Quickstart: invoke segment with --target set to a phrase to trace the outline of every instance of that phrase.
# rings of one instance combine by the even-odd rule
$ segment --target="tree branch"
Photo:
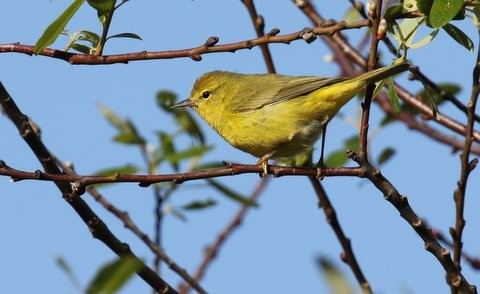
[[[350,239],[345,235],[336,215],[336,212],[328,197],[319,180],[313,177],[309,177],[311,183],[316,193],[319,203],[319,207],[322,207],[328,222],[332,228],[338,239],[344,251],[341,255],[341,259],[348,264],[355,276],[363,291],[362,293],[373,293],[369,283],[366,279],[358,263],[352,248]]]
[[[217,37],[211,37],[202,45],[195,47],[186,49],[148,52],[146,51],[130,53],[98,56],[91,54],[80,54],[49,48],[45,49],[37,55],[41,55],[66,61],[73,65],[82,64],[96,65],[101,64],[126,63],[131,61],[161,59],[171,59],[175,58],[188,57],[196,61],[201,61],[204,54],[223,52],[234,52],[240,50],[250,49],[254,47],[271,43],[279,43],[288,44],[294,41],[301,40],[309,40],[305,38],[312,35],[331,35],[340,30],[354,29],[369,26],[370,22],[369,19],[350,23],[343,22],[327,22],[323,26],[300,31],[285,35],[276,36],[281,31],[274,29],[265,35],[258,38],[228,44],[216,45],[219,40]],[[33,45],[28,45],[17,43],[11,44],[0,44],[0,53],[21,53],[29,55],[33,55]]]
[[[173,288],[140,260],[131,250],[127,243],[122,242],[113,234],[102,220],[87,204],[84,200],[76,195],[68,182],[62,182],[54,181],[55,184],[68,204],[73,208],[86,224],[93,237],[101,241],[120,257],[128,256],[137,260],[143,266],[137,273],[144,281],[159,292],[164,293],[177,293]],[[22,113],[4,87],[0,82],[0,104],[8,118],[13,122],[19,131],[21,136],[29,146],[38,159],[45,171],[53,175],[62,173],[51,154],[35,132],[30,124],[27,116]]]

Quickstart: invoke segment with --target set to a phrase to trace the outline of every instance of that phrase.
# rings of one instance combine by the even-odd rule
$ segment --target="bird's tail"
[[[373,70],[360,75],[359,76],[354,78],[363,81],[366,85],[375,83],[394,75],[405,71],[410,67],[409,63],[404,61],[404,62],[393,64],[389,66],[384,67]]]

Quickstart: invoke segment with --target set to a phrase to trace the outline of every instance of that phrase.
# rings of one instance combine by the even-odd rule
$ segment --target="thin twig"
[[[391,203],[399,212],[401,217],[406,220],[423,240],[425,249],[434,255],[443,267],[446,273],[446,279],[449,285],[456,287],[465,293],[477,293],[475,285],[470,285],[462,274],[455,265],[450,255],[450,251],[440,245],[433,234],[431,229],[413,210],[409,204],[407,197],[401,195],[388,179],[383,176],[379,170],[370,165],[370,162],[361,162],[365,177],[369,179],[374,184],[377,189],[383,193],[385,199]],[[360,158],[355,152],[351,151],[348,154],[350,158],[360,164]]]
[[[337,33],[328,38],[323,38],[324,40],[328,40],[329,47],[336,52],[336,60],[339,61],[342,69],[351,69],[351,65],[344,66],[347,63],[343,57],[339,56],[338,51],[342,52],[344,56],[351,60],[362,68],[367,68],[367,63],[363,56],[344,39],[342,38],[340,34]],[[399,97],[408,104],[421,113],[427,118],[433,118],[432,109],[413,95],[397,84],[395,84],[395,88]],[[297,5],[302,11],[315,25],[319,26],[325,22],[308,0],[293,0],[294,3],[301,3]],[[465,135],[465,126],[454,120],[444,115],[440,115],[438,119],[433,121],[463,136]],[[480,142],[480,132],[474,132],[474,139],[476,142]],[[429,132],[423,132],[422,129],[418,129],[425,135],[429,137]],[[331,45],[332,41],[335,45]],[[346,70],[350,73],[352,71]]]
[[[186,49],[162,51],[145,51],[130,53],[98,56],[91,54],[80,54],[49,48],[44,49],[39,55],[66,61],[73,65],[83,64],[96,65],[102,64],[125,63],[132,61],[158,59],[169,59],[187,57],[195,61],[201,61],[204,54],[223,52],[234,52],[240,50],[250,49],[256,46],[272,43],[289,44],[294,41],[304,40],[305,36],[305,30],[300,31],[284,35],[278,35],[279,29],[273,29],[272,31],[258,38],[228,44],[216,45],[219,40],[217,37],[211,37],[202,45],[195,47]],[[369,19],[349,23],[343,22],[328,22],[322,27],[316,27],[307,31],[311,34],[316,35],[331,35],[340,30],[356,29],[369,26]],[[21,53],[29,55],[34,55],[33,45],[28,45],[16,43],[10,44],[0,44],[0,53]]]
[[[470,173],[476,166],[478,162],[478,158],[470,161],[470,154],[469,154],[473,141],[473,134],[475,119],[475,111],[480,91],[479,71],[480,69],[480,50],[478,50],[476,63],[473,70],[473,79],[471,97],[467,105],[467,121],[465,141],[463,151],[460,156],[461,166],[460,178],[457,184],[457,188],[454,193],[454,198],[456,209],[455,228],[451,228],[450,231],[453,240],[454,258],[454,262],[458,270],[461,271],[461,260],[463,243],[462,238],[465,224],[464,211],[467,183]]]
[[[66,182],[55,182],[55,184],[68,204],[73,208],[86,224],[93,237],[101,241],[120,257],[128,256],[138,261],[143,266],[137,273],[144,281],[159,292],[164,293],[177,293],[173,288],[140,260],[131,250],[128,244],[120,241],[109,229],[103,221],[88,205],[81,197],[77,197],[72,186]],[[32,127],[27,116],[22,113],[0,81],[0,104],[5,114],[15,125],[19,131],[20,135],[29,146],[47,173],[56,174],[61,174],[62,172],[56,163],[55,159],[35,132]]]
[[[366,279],[358,263],[352,248],[350,239],[345,235],[336,215],[336,212],[325,191],[319,180],[313,177],[309,177],[312,185],[315,191],[319,202],[319,206],[323,209],[327,219],[327,221],[330,225],[335,233],[344,251],[341,255],[341,259],[350,266],[354,274],[364,293],[373,293],[369,283]]]
[[[469,263],[472,268],[476,270],[480,270],[480,258],[476,257],[474,257],[464,251],[462,251],[462,255],[463,259],[464,260]],[[453,249],[453,244],[451,240],[448,238],[441,232],[437,230],[433,230],[434,235],[437,239],[448,247]]]
[[[257,37],[261,37],[265,35],[264,29],[265,25],[263,16],[257,14],[257,12],[253,0],[241,0],[246,7],[248,11],[255,29]],[[274,73],[276,72],[271,53],[269,49],[268,44],[261,44],[260,47],[267,69],[269,73]]]
[[[240,225],[246,214],[252,206],[249,205],[243,205],[234,216],[227,226],[222,230],[220,232],[214,242],[206,248],[203,259],[197,269],[194,277],[197,281],[201,280],[205,274],[208,267],[211,263],[213,259],[217,256],[224,243],[233,233]],[[257,201],[266,187],[269,181],[270,177],[260,180],[254,189],[249,199],[253,201]],[[179,293],[184,294],[188,293],[190,289],[190,285],[184,283],[179,286]]]
[[[362,114],[360,126],[359,137],[359,149],[358,153],[361,161],[368,162],[368,134],[370,113],[370,109],[374,90],[376,85],[370,85],[366,87],[366,92],[364,101],[362,104]],[[377,62],[378,46],[379,41],[377,37],[377,33],[379,26],[381,18],[381,14],[382,6],[383,1],[375,1],[375,11],[372,10],[368,12],[373,17],[372,34],[372,38],[370,48],[370,52],[367,64],[367,71],[375,70]]]
[[[117,174],[110,176],[90,176],[46,173],[39,170],[32,172],[21,171],[8,166],[4,161],[0,160],[0,175],[9,176],[12,181],[32,180],[74,183],[75,192],[78,195],[82,194],[82,190],[89,185],[111,183],[138,183],[141,187],[146,187],[152,184],[163,182],[172,182],[178,184],[189,181],[224,176],[230,176],[249,173],[259,173],[263,172],[263,166],[256,164],[242,164],[230,163],[229,167],[174,174],[144,175]],[[268,165],[268,174],[272,174],[275,177],[288,176],[317,176],[317,168],[296,167]],[[337,168],[326,168],[322,169],[322,176],[352,176],[363,177],[361,169],[354,167],[341,167]]]

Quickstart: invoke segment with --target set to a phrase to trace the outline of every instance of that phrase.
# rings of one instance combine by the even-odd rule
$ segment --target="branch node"
[[[262,32],[264,29],[264,27],[265,25],[263,16],[259,15],[258,15],[255,20],[255,26],[261,30]]]
[[[139,187],[146,188],[150,186],[151,184],[152,183],[143,182],[139,182],[138,185]]]
[[[414,228],[418,228],[422,226],[423,224],[422,220],[419,218],[415,219],[417,220],[412,221],[412,225]]]
[[[6,164],[4,160],[0,160],[0,168],[5,168],[6,166]]]
[[[458,288],[459,287],[461,283],[461,279],[460,276],[456,275],[451,279],[451,285],[456,288]]]
[[[358,156],[356,152],[350,149],[347,149],[346,153],[348,158],[358,163]]]
[[[79,181],[77,181],[73,183],[72,188],[72,193],[77,196],[81,196],[82,195],[86,192],[86,188],[84,184],[83,184]]]
[[[209,37],[206,41],[204,45],[207,47],[211,47],[215,45],[219,42],[219,38],[215,36],[210,36],[212,37]]]
[[[273,28],[268,34],[267,32],[267,36],[271,37],[274,36],[278,35],[280,33],[280,29],[277,28]]]
[[[300,33],[301,38],[307,43],[309,44],[316,40],[317,38],[317,37],[314,32],[313,28],[309,27],[305,27]]]
[[[200,61],[202,60],[202,56],[199,54],[197,53],[193,53],[189,56],[192,60],[196,61]]]
[[[469,162],[469,172],[470,172],[474,169],[475,169],[477,165],[479,160],[477,159],[479,158],[475,158]]]
[[[306,0],[293,0],[294,3],[297,7],[301,9],[301,8],[305,7],[308,3],[310,1]]]
[[[44,177],[44,173],[41,171],[37,169],[37,170],[34,171],[35,178],[38,179],[43,179]]]

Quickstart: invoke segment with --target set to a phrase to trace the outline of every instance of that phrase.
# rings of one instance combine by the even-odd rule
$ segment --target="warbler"
[[[329,78],[313,76],[291,76],[275,74],[245,74],[223,71],[211,71],[198,78],[194,84],[189,98],[176,104],[171,108],[190,107],[196,112],[231,145],[243,151],[260,158],[258,164],[263,164],[265,174],[269,158],[277,158],[292,157],[303,152],[317,141],[322,131],[343,105],[364,89],[367,85],[375,83],[408,69],[409,65],[406,61],[370,71],[355,77],[333,77]]]

